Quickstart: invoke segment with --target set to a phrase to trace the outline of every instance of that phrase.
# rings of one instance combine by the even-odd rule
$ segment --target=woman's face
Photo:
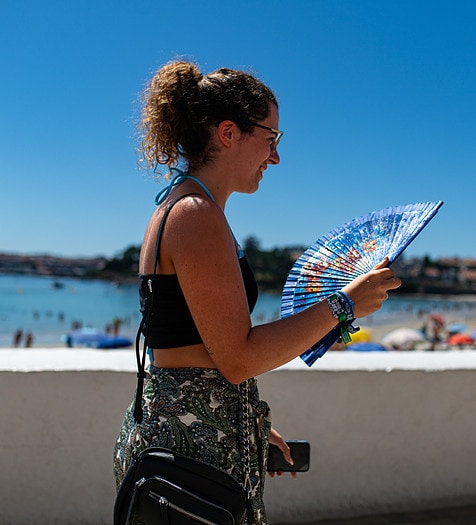
[[[281,161],[279,155],[275,147],[275,143],[277,136],[276,132],[264,128],[268,128],[279,129],[279,115],[277,107],[273,104],[270,104],[270,110],[268,116],[263,120],[256,123],[263,127],[255,126],[251,134],[244,135],[242,139],[242,149],[240,157],[241,160],[240,165],[244,168],[243,173],[243,183],[247,182],[247,188],[240,191],[244,193],[254,193],[258,188],[264,172],[267,168],[269,164],[277,164]]]

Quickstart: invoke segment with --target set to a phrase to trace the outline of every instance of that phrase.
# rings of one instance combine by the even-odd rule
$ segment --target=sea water
[[[120,334],[128,337],[132,337],[139,320],[138,297],[137,286],[127,285],[119,285],[105,281],[57,278],[37,276],[17,275],[0,275],[0,347],[12,346],[14,334],[17,330],[21,330],[25,337],[27,333],[32,333],[34,346],[61,346],[63,336],[76,327],[93,328],[104,332],[108,326],[112,326],[116,319],[120,319]]]
[[[120,284],[97,280],[84,280],[72,278],[59,278],[24,275],[0,275],[0,347],[12,347],[15,331],[20,330],[24,333],[20,346],[24,346],[26,333],[31,333],[33,338],[33,346],[64,346],[64,336],[77,326],[92,328],[104,332],[113,325],[116,319],[120,322],[119,334],[134,340],[140,318],[138,288],[136,284]],[[475,297],[451,298],[417,298],[392,296],[384,303],[382,309],[360,323],[365,325],[402,324],[431,312],[436,312],[463,321],[476,313],[476,301]],[[280,318],[280,294],[261,293],[252,316],[253,324],[259,324]]]

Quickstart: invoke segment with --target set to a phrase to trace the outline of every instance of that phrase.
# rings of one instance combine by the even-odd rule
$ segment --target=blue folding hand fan
[[[342,288],[360,275],[367,273],[387,255],[391,264],[399,256],[436,214],[444,202],[439,201],[405,205],[387,208],[356,218],[325,235],[319,239],[298,258],[290,272],[283,289],[281,305],[281,316],[286,317],[307,308]],[[339,338],[339,327],[337,327],[300,356],[309,367],[330,348]]]

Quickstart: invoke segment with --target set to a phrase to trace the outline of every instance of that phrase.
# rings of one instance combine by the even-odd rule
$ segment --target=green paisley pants
[[[253,514],[246,523],[254,525],[266,525],[266,516],[263,502],[266,458],[267,458],[271,425],[269,408],[266,402],[260,400],[256,380],[251,379],[240,385],[231,384],[215,369],[193,368],[160,368],[150,365],[148,378],[145,382],[143,400],[143,422],[136,425],[133,415],[133,401],[128,408],[114,448],[114,472],[118,488],[131,462],[131,459],[147,447],[158,446],[171,449],[199,460],[205,461],[227,472],[248,489]],[[242,458],[247,456],[245,442],[246,421],[249,423],[249,477]],[[249,394],[246,415],[248,419],[243,418],[244,409],[242,392],[246,382]]]

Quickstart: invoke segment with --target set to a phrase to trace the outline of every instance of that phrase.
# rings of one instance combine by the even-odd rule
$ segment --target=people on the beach
[[[281,162],[277,148],[283,133],[279,128],[278,102],[272,91],[256,78],[244,72],[224,68],[205,75],[191,62],[173,62],[158,70],[145,92],[141,126],[143,163],[154,171],[164,165],[174,177],[173,181],[157,198],[158,207],[147,226],[140,256],[141,304],[147,320],[145,329],[152,355],[143,397],[143,421],[137,425],[132,406],[127,410],[114,451],[115,480],[120,484],[133,456],[148,446],[163,446],[211,463],[225,470],[245,485],[245,460],[251,459],[250,498],[253,511],[247,523],[266,524],[263,500],[264,477],[269,443],[277,444],[288,462],[293,462],[283,436],[271,427],[269,408],[259,397],[255,376],[271,370],[297,357],[333,329],[343,317],[362,317],[379,310],[389,291],[401,285],[385,258],[375,269],[344,287],[342,292],[293,316],[253,327],[250,318],[258,293],[253,274],[228,225],[224,211],[229,196],[235,192],[252,194],[256,192],[267,168]],[[244,412],[240,400],[247,389],[250,396]],[[250,434],[243,438],[243,420],[251,424]],[[245,444],[249,445],[249,459],[243,452]],[[155,265],[156,244],[160,252]]]
[[[13,346],[16,348],[20,347],[22,343],[24,336],[24,346],[25,348],[29,348],[33,346],[34,337],[31,331],[24,333],[23,329],[17,329],[14,334],[13,341]]]
[[[120,328],[122,324],[122,319],[115,317],[112,321],[112,332],[114,336],[118,336],[119,334]]]
[[[28,332],[25,337],[25,348],[29,348],[33,346],[33,339],[34,341],[33,334],[30,332]]]
[[[23,330],[21,329],[17,329],[14,334],[13,340],[13,344],[15,348],[19,347],[21,345],[21,341],[23,336]]]
[[[439,314],[431,314],[429,318],[428,322],[425,328],[427,337],[431,343],[429,350],[434,351],[439,343],[445,339],[443,333],[445,326],[444,318]]]

